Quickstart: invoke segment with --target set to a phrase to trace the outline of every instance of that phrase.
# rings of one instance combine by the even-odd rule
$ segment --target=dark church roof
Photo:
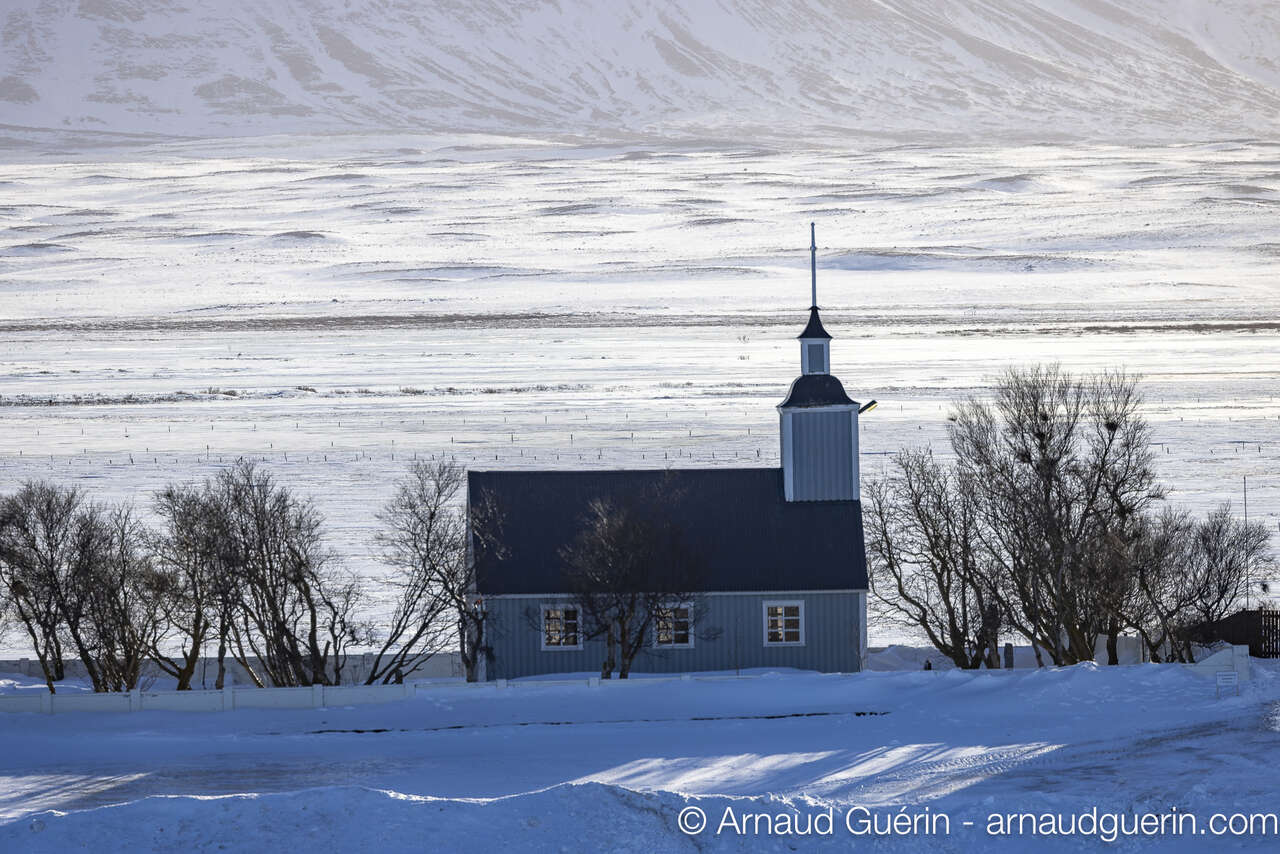
[[[483,494],[491,496],[501,518],[501,555],[496,555],[477,540],[475,556],[480,594],[545,594],[565,592],[560,551],[576,537],[591,500],[634,494],[659,487],[671,497],[670,512],[683,523],[683,533],[690,548],[706,562],[707,591],[786,591],[866,589],[867,581],[861,509],[858,501],[785,502],[781,469],[742,469],[601,470],[597,471],[472,471],[468,473],[469,502],[474,506]]]
[[[796,378],[791,385],[787,398],[781,405],[782,407],[797,408],[838,405],[852,405],[856,403],[848,397],[839,379],[829,374],[807,374]]]
[[[817,306],[813,306],[810,310],[810,314],[808,322],[802,333],[797,337],[800,339],[813,339],[817,338],[826,339],[831,339],[832,335],[828,334],[822,324]]]

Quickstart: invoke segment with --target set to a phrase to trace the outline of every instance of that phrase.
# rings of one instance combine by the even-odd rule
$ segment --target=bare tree
[[[156,600],[143,529],[129,507],[113,508],[89,502],[78,489],[34,480],[4,500],[0,510],[0,576],[17,617],[32,642],[51,693],[66,671],[62,660],[64,643],[76,652],[95,691],[124,691],[137,687],[149,649],[157,643],[166,626]]]
[[[1002,616],[997,596],[988,586],[992,577],[980,537],[978,516],[973,497],[974,488],[960,473],[937,462],[928,450],[903,450],[892,459],[893,473],[885,479],[869,482],[866,524],[871,589],[886,616],[923,631],[932,645],[961,668],[999,667],[997,648]]]
[[[129,506],[107,508],[94,505],[86,510],[82,575],[78,580],[83,586],[85,635],[102,690],[125,691],[138,687],[151,651],[161,646],[169,630],[162,599],[164,588],[157,580],[148,546],[149,534]]]
[[[75,528],[85,499],[79,490],[59,487],[46,481],[27,481],[16,493],[0,500],[0,580],[7,594],[13,614],[29,638],[51,693],[56,693],[55,684],[65,677],[61,628],[63,620],[59,587],[63,586],[76,564]]]
[[[589,505],[577,538],[562,549],[565,584],[580,612],[580,625],[584,638],[605,638],[606,655],[600,675],[609,679],[616,662],[619,678],[628,678],[633,663],[655,628],[673,606],[689,607],[689,632],[698,632],[705,610],[699,591],[705,574],[705,563],[690,547],[670,508],[678,496],[665,479],[659,486],[633,495],[594,499]]]
[[[64,643],[76,652],[95,691],[108,690],[95,650],[90,605],[94,565],[104,547],[102,509],[89,502],[80,490],[43,481],[28,482],[7,502],[5,560],[10,594],[34,644],[51,692],[54,684],[65,673],[61,658]]]
[[[477,591],[474,556],[477,547],[499,557],[503,552],[501,540],[501,516],[491,496],[475,496],[468,507],[463,506],[466,470],[443,457],[437,462],[416,461],[379,517],[384,525],[380,538],[387,561],[400,572],[394,583],[399,590],[394,616],[378,657],[384,660],[374,669],[382,673],[407,675],[440,650],[456,644],[466,679],[471,683],[479,678],[479,665],[488,651],[486,614]]]
[[[1220,620],[1241,605],[1250,565],[1271,567],[1266,527],[1237,521],[1226,504],[1201,521],[1172,507],[1154,512],[1164,490],[1156,483],[1150,437],[1135,379],[1119,371],[1077,378],[1052,365],[1010,370],[998,379],[993,402],[972,398],[958,405],[948,430],[956,461],[954,468],[941,466],[926,452],[902,451],[889,478],[869,484],[868,540],[873,590],[889,613],[922,629],[938,649],[963,667],[994,658],[994,633],[1002,629],[1023,635],[1060,665],[1093,659],[1097,638],[1106,638],[1108,663],[1117,664],[1119,632],[1136,630],[1154,660],[1192,661],[1191,627]]]
[[[1160,514],[1150,516],[1145,520],[1136,555],[1136,582],[1138,594],[1127,614],[1127,623],[1141,638],[1152,661],[1188,661],[1189,648],[1182,642],[1186,629],[1186,615],[1193,606],[1197,586],[1185,573],[1185,562],[1192,551],[1196,522],[1187,511],[1166,506]]]
[[[212,640],[217,642],[217,672],[215,687],[221,690],[225,681],[227,656],[235,610],[239,600],[237,586],[238,576],[227,563],[227,538],[224,531],[225,515],[220,513],[211,482],[206,482],[203,487],[189,484],[170,484],[154,496],[153,509],[160,522],[159,530],[152,536],[151,549],[155,563],[153,579],[157,600],[172,631],[171,644],[178,646],[176,656],[167,648],[153,647],[149,654],[161,671],[175,678],[178,690],[189,690],[205,648]]]
[[[1198,623],[1212,623],[1227,617],[1244,605],[1252,570],[1266,575],[1275,568],[1275,560],[1269,548],[1271,533],[1265,524],[1257,521],[1246,522],[1234,516],[1230,501],[1222,504],[1197,524],[1193,533],[1192,547],[1186,566],[1197,592],[1192,603],[1190,617]]]
[[[1185,511],[1168,509],[1148,526],[1145,558],[1138,578],[1141,595],[1128,622],[1141,635],[1153,660],[1194,661],[1193,636],[1196,628],[1210,626],[1237,611],[1245,602],[1250,566],[1269,572],[1275,565],[1269,550],[1270,533],[1264,524],[1235,519],[1228,501],[1202,519],[1194,519]]]
[[[1132,571],[1133,562],[1113,559],[1118,541],[1131,543],[1139,530],[1134,520],[1163,495],[1155,480],[1149,428],[1143,416],[1135,379],[1119,371],[1079,379],[1052,365],[1008,370],[997,383],[994,403],[972,398],[958,407],[948,431],[961,471],[973,486],[982,539],[994,573],[990,584],[1011,627],[1048,652],[1058,665],[1093,659],[1095,638],[1118,630],[1117,608],[1132,579],[1114,577],[1114,573]]]
[[[456,608],[451,589],[454,579],[461,574],[467,559],[465,517],[456,504],[466,476],[462,468],[443,459],[436,463],[414,462],[407,477],[397,483],[397,491],[378,516],[384,527],[377,535],[385,561],[395,573],[386,583],[396,592],[391,617],[374,656],[366,682],[400,682],[453,642],[461,641],[451,616]]]
[[[211,492],[226,540],[225,566],[237,576],[238,604],[229,630],[236,659],[257,684],[264,685],[264,676],[276,686],[340,684],[348,647],[364,639],[363,627],[353,618],[362,591],[355,578],[343,571],[324,542],[321,516],[309,500],[299,498],[252,462],[243,459],[216,477]],[[258,674],[249,659],[255,656],[264,674]]]

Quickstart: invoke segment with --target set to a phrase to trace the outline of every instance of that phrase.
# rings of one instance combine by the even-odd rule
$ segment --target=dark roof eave
[[[791,385],[786,399],[780,404],[778,408],[804,408],[834,406],[857,406],[857,402],[848,397],[839,379],[829,374],[807,374],[796,378]]]

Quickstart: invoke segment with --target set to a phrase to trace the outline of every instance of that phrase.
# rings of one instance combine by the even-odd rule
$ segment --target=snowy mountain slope
[[[1133,139],[1180,139],[1271,135],[1280,125],[1280,4],[1253,0],[706,0],[692,3],[625,0],[173,0],[6,0],[0,15],[0,125],[197,135],[397,128],[597,135],[769,136],[826,135]]]

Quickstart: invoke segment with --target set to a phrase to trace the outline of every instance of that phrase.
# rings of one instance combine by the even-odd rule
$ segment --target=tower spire
[[[816,279],[816,224],[811,221],[811,305],[807,324],[798,337],[801,351],[801,375],[794,380],[786,398],[779,406],[783,488],[785,501],[858,501],[860,492],[858,415],[860,406],[848,397],[839,379],[831,373],[830,347],[831,336],[823,327],[817,302]]]
[[[811,308],[817,308],[816,291],[816,232],[815,223],[811,222],[811,291],[812,295],[811,304]]]
[[[820,318],[816,295],[816,225],[811,221],[811,304],[808,323],[799,337],[802,347],[802,374],[826,374],[829,370],[829,346],[831,337],[824,329]]]

